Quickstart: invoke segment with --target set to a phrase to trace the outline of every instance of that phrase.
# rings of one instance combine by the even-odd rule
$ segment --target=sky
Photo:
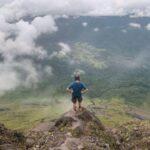
[[[35,41],[40,35],[45,34],[51,34],[59,30],[56,24],[55,19],[59,17],[70,16],[107,16],[114,15],[112,16],[132,15],[132,17],[137,17],[150,16],[150,0],[58,0],[60,1],[52,0],[0,0],[0,53],[4,60],[0,62],[0,93],[3,93],[5,91],[10,90],[20,85],[31,86],[35,83],[37,83],[44,74],[53,75],[51,66],[46,66],[43,69],[38,63],[39,67],[30,59],[23,59],[19,61],[15,58],[25,56],[37,57],[39,60],[44,59],[49,57],[46,51],[43,47],[36,45]],[[57,54],[61,57],[70,51],[70,47],[65,43],[60,42],[58,44],[62,50]],[[135,23],[131,23],[130,26],[136,28],[140,28],[141,26]],[[31,22],[23,20],[26,17],[32,17],[33,19]],[[85,27],[88,25],[85,21],[82,25]],[[42,74],[40,70],[40,73],[37,68],[42,68]],[[149,24],[146,29],[150,29]],[[95,29],[96,32],[100,29]],[[21,73],[17,71],[19,69]]]
[[[2,15],[3,13],[7,19],[17,19],[27,15],[35,16],[42,15],[48,15],[46,14],[55,15],[89,15],[93,16],[106,15],[122,15],[134,13],[137,16],[149,16],[150,14],[150,1],[148,0],[58,0],[60,1],[52,0],[4,0],[0,0],[1,11]]]

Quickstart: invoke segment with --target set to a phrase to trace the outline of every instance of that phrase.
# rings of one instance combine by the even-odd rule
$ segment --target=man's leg
[[[77,102],[77,101],[76,97],[72,96],[73,109],[75,112],[77,108],[76,104]]]
[[[77,109],[76,103],[77,102],[73,103],[73,110],[76,111]]]
[[[82,102],[82,97],[79,97],[78,101],[78,105],[79,109],[82,109],[82,104],[81,106]]]
[[[82,102],[78,102],[79,108],[83,107],[81,105]]]

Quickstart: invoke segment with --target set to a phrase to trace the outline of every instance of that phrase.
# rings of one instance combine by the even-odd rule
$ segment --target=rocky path
[[[26,149],[29,150],[114,150],[141,149],[150,149],[150,129],[149,122],[133,121],[127,123],[117,128],[112,128],[112,129],[104,127],[98,118],[91,112],[86,109],[82,109],[84,110],[75,112],[71,110],[63,115],[53,123],[45,123],[39,124],[36,128],[32,130],[28,133],[27,138]]]
[[[84,110],[75,112],[71,110],[64,114],[54,121],[50,122],[44,122],[39,124],[25,135],[15,131],[10,130],[4,127],[4,125],[0,124],[0,150],[122,150],[135,149],[139,150],[141,149],[150,150],[150,121],[131,121],[121,125],[120,127],[114,128],[106,128],[96,116],[91,112],[86,109],[82,109]]]
[[[27,148],[30,150],[34,150],[36,147],[36,150],[43,150],[41,149],[48,150],[80,150],[85,149],[89,150],[94,149],[100,150],[98,149],[108,149],[112,146],[115,141],[113,137],[108,133],[106,132],[104,127],[97,117],[96,116],[84,108],[82,111],[77,111],[75,114],[75,112],[71,110],[68,112],[62,115],[50,128],[45,124],[46,125],[41,125],[34,130],[28,134],[28,139]],[[38,129],[42,127],[45,126],[43,127],[49,130],[44,132],[44,134]],[[110,141],[104,137],[100,135],[106,136],[111,139]],[[37,129],[39,130],[37,133]],[[39,139],[35,139],[35,137],[37,138]]]

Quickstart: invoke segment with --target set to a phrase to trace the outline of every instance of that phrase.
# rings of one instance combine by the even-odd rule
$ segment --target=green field
[[[20,130],[25,131],[33,127],[40,122],[56,119],[57,118],[62,114],[70,109],[71,109],[71,104],[69,96],[66,97],[48,98],[38,99],[32,98],[28,98],[30,99],[19,101],[21,100],[11,101],[0,101],[0,122],[5,124],[7,128]],[[83,105],[96,114],[99,119],[101,120],[103,124],[110,127],[114,127],[133,120],[138,120],[134,115],[127,113],[130,112],[135,113],[139,115],[144,116],[147,120],[149,115],[149,111],[143,111],[143,109],[142,108],[138,108],[134,106],[130,106],[124,103],[124,101],[119,99],[104,100],[100,99],[91,99],[85,98]]]
[[[42,100],[34,99],[23,100],[22,102],[18,101],[11,101],[13,102],[7,101],[1,101],[0,104],[0,122],[5,124],[8,128],[20,130],[24,130],[28,129],[32,127],[36,124],[42,121],[47,120],[55,119],[70,108],[69,99],[68,101],[64,100],[64,96],[63,98],[62,96],[61,101],[59,101],[56,99],[54,100],[58,102],[57,103],[52,101],[52,100],[47,98]]]

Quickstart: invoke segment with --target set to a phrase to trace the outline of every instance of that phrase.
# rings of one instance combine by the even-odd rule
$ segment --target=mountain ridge
[[[51,124],[51,128],[48,124],[47,132],[43,133],[42,129],[40,128],[33,129],[28,135],[29,140],[28,141],[29,150],[31,149],[32,150],[34,146],[35,147],[39,149],[45,149],[45,150],[50,148],[54,150],[85,150],[83,149],[89,150],[93,149],[98,150],[105,149],[103,150],[110,149],[116,149],[121,150],[126,149],[137,148],[141,147],[142,148],[148,148],[149,146],[149,142],[148,138],[150,137],[150,128],[140,121],[132,121],[125,124],[117,128],[112,128],[104,126],[100,120],[91,112],[85,108],[81,111],[79,111],[75,112],[71,110],[65,113],[57,119]],[[141,138],[136,138],[136,134],[143,134],[139,137]],[[140,145],[140,140],[143,139],[143,143],[144,144]],[[38,135],[37,142],[35,136],[35,135]],[[129,140],[131,137],[132,141]],[[130,129],[131,127],[132,125],[132,129]],[[147,131],[147,133],[144,132]],[[129,128],[127,127],[130,126]]]
[[[130,121],[125,123],[118,127],[107,127],[103,125],[103,122],[87,109],[83,108],[83,109],[76,112],[70,110],[62,115],[57,119],[46,122],[44,121],[39,124],[25,133],[23,134],[19,132],[10,130],[4,127],[4,125],[0,124],[0,150],[7,150],[9,149],[14,150],[35,150],[33,149],[42,150],[50,150],[48,149],[55,150],[89,150],[93,149],[98,150],[115,150],[138,149],[150,149],[150,140],[149,142],[150,134],[150,130],[149,121]]]

